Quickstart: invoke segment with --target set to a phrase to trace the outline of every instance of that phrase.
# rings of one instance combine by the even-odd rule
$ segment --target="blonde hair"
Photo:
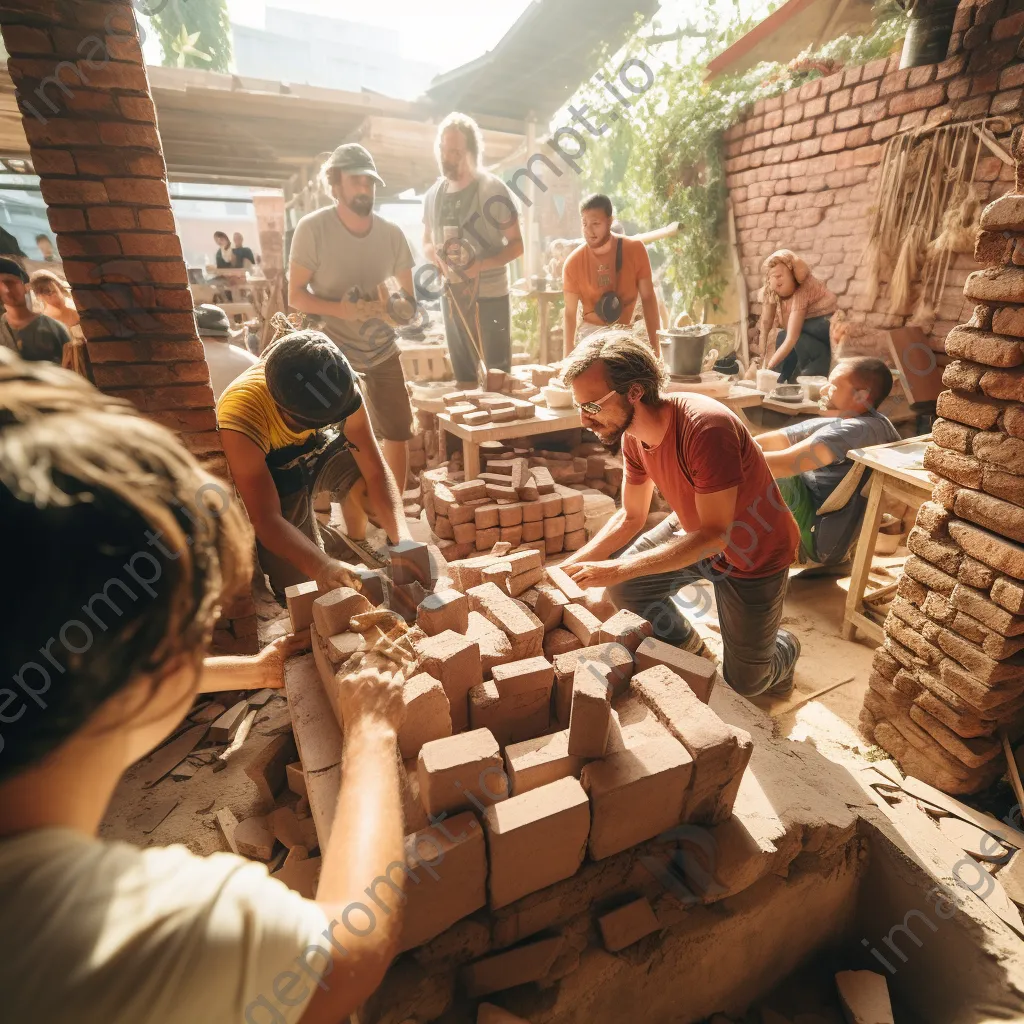
[[[474,119],[459,112],[451,112],[439,123],[435,143],[435,153],[440,164],[440,158],[441,140],[445,132],[452,128],[460,131],[466,141],[467,149],[474,159],[474,165],[479,167],[484,156],[484,141],[480,127]]]
[[[29,283],[33,290],[38,283],[43,282],[55,286],[65,299],[72,299],[72,291],[70,285],[64,280],[56,274],[48,270],[40,269],[31,274]]]

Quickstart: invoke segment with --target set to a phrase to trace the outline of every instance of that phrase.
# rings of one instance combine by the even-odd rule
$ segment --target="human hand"
[[[315,578],[321,594],[327,593],[340,587],[348,587],[357,591],[361,591],[362,585],[354,567],[340,560],[330,559],[324,569]]]
[[[611,560],[592,562],[581,562],[573,564],[562,563],[560,567],[582,588],[597,587],[609,587],[623,581],[626,577],[623,572],[622,563]]]
[[[363,725],[383,727],[397,734],[405,718],[405,706],[403,694],[404,679],[401,672],[395,670],[394,666],[375,659],[378,663],[372,667],[367,667],[347,677],[340,675],[336,676],[337,692],[337,707],[341,714],[341,725],[347,732]]]
[[[311,637],[308,629],[295,634],[290,634],[277,638],[266,646],[254,658],[260,664],[263,674],[263,687],[268,688],[283,688],[283,678],[284,664],[287,658],[308,651],[311,646]]]

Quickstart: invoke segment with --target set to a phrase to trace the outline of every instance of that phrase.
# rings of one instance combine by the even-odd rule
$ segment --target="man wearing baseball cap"
[[[323,189],[334,197],[334,204],[303,217],[296,228],[291,247],[289,275],[289,305],[323,321],[323,330],[345,355],[355,370],[365,376],[365,397],[371,425],[383,444],[384,455],[401,490],[405,488],[412,414],[392,321],[404,310],[411,314],[415,308],[412,275],[413,255],[400,227],[374,213],[376,184],[384,185],[369,152],[357,143],[339,146],[322,166],[320,178]],[[399,301],[390,301],[385,281],[396,278],[402,294]]]
[[[317,331],[297,331],[271,344],[262,358],[228,385],[217,405],[218,426],[231,475],[255,531],[260,564],[279,600],[287,586],[313,578],[323,591],[351,584],[351,568],[342,560],[354,556],[374,568],[386,561],[366,540],[367,519],[364,501],[377,516],[392,542],[410,539],[400,493],[380,451],[368,419],[359,383],[346,357],[326,335]],[[312,505],[314,495],[326,492],[343,506],[346,534],[317,522]]]
[[[210,374],[215,401],[219,399],[230,383],[251,366],[257,362],[257,358],[244,347],[232,343],[232,333],[230,320],[224,310],[213,304],[201,304],[194,309],[198,333],[201,340]]]
[[[11,349],[26,361],[48,361],[61,365],[64,345],[71,340],[67,329],[58,321],[44,315],[33,312],[28,305],[27,295],[28,275],[17,261],[9,258],[0,258],[0,300],[5,308],[0,320],[0,346]]]

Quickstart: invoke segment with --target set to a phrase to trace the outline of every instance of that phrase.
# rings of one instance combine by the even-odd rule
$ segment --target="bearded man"
[[[606,445],[621,445],[624,459],[622,507],[590,541],[560,566],[583,587],[607,586],[616,605],[636,612],[652,623],[656,638],[705,657],[704,642],[679,607],[705,580],[713,585],[723,645],[723,675],[731,687],[745,696],[789,693],[800,645],[796,637],[780,627],[790,565],[800,538],[797,525],[772,476],[764,454],[738,417],[724,405],[704,395],[691,393],[661,394],[667,372],[652,350],[624,331],[603,331],[582,342],[562,372],[581,413],[582,423]],[[642,536],[656,485],[674,513]]]
[[[385,186],[368,151],[357,143],[339,146],[321,168],[321,184],[336,202],[299,220],[292,242],[289,272],[289,303],[293,308],[323,320],[323,331],[338,347],[362,379],[362,390],[371,425],[401,492],[406,486],[408,443],[412,433],[412,413],[392,320],[405,318],[397,315],[414,309],[412,270],[414,259],[402,228],[374,213],[375,185]],[[388,297],[387,280],[396,278],[402,293]]]

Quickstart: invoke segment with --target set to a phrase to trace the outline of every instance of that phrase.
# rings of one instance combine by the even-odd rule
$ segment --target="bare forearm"
[[[632,579],[685,568],[723,551],[727,543],[727,536],[719,530],[701,530],[676,536],[667,543],[621,561],[620,566],[624,579]]]
[[[598,561],[608,558],[616,551],[624,547],[638,535],[643,526],[643,522],[629,519],[624,509],[619,509],[589,542],[571,556],[564,564]]]
[[[381,524],[393,542],[411,538],[399,491],[393,475],[385,463],[383,473],[374,474],[368,484],[368,495],[371,503],[381,517]]]
[[[270,552],[284,559],[311,579],[316,579],[329,565],[331,560],[317,544],[281,516],[272,516],[252,523],[258,540]]]
[[[256,690],[272,687],[276,688],[282,685],[280,677],[272,678],[267,665],[257,656],[218,656],[204,658],[198,693],[212,693],[236,690]]]
[[[571,354],[575,346],[575,338],[577,326],[577,318],[575,309],[571,312],[566,308],[563,319],[563,332],[564,336],[563,343],[564,355],[567,359]]]
[[[660,329],[660,316],[656,301],[652,297],[651,301],[644,303],[643,313],[648,336],[650,344],[655,356],[660,357],[661,351],[660,340],[657,333]]]

